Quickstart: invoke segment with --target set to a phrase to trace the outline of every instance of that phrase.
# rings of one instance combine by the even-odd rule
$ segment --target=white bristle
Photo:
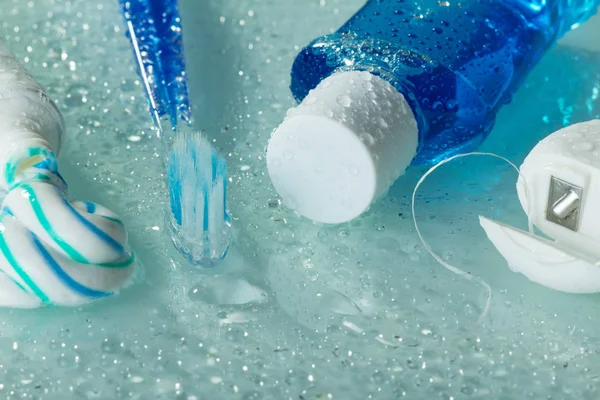
[[[193,263],[213,265],[222,260],[226,254],[229,247],[230,235],[230,225],[226,215],[225,204],[226,188],[226,172],[224,159],[218,156],[207,139],[198,133],[187,135],[180,134],[175,138],[168,162],[169,180],[169,189],[171,193],[171,231],[174,243],[181,253]],[[181,224],[177,224],[177,213],[180,209]]]

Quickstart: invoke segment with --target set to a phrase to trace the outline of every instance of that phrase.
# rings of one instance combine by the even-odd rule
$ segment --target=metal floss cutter
[[[600,291],[600,120],[593,120],[564,128],[550,135],[536,145],[526,158],[520,169],[521,174],[517,183],[518,196],[522,206],[534,225],[549,239],[502,224],[480,216],[480,223],[490,240],[506,260],[512,271],[524,274],[529,280],[559,291],[571,293],[595,293]]]

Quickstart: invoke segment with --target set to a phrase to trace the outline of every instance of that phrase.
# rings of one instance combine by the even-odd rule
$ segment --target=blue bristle
[[[226,162],[223,158],[219,158],[216,167],[213,167],[213,171],[215,171],[216,176],[223,180],[224,193],[227,193],[227,173]],[[230,221],[229,216],[227,213],[226,195],[223,199],[224,218],[226,221]],[[213,177],[213,182],[215,180]]]
[[[179,157],[173,151],[169,157],[168,176],[171,211],[174,219],[178,225],[182,225],[182,220],[181,199],[182,195],[181,180],[179,175],[179,171],[181,164]]]
[[[215,149],[213,147],[211,154],[211,172],[212,170],[211,184],[215,185],[214,184],[216,180],[217,172],[217,165],[218,155]]]
[[[208,227],[209,219],[208,215],[209,209],[209,189],[207,184],[208,183],[203,180],[201,181],[202,193],[204,198],[203,223],[203,231],[206,232],[208,231]]]

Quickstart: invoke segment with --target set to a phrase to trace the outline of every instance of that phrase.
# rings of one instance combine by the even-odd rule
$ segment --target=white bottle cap
[[[349,221],[361,215],[380,196],[384,194],[410,163],[416,154],[418,142],[418,132],[416,120],[410,107],[404,96],[385,80],[367,72],[353,71],[337,73],[323,80],[303,101],[298,107],[289,110],[285,120],[272,134],[267,151],[267,165],[270,177],[285,205],[312,220],[325,223],[340,223]]]

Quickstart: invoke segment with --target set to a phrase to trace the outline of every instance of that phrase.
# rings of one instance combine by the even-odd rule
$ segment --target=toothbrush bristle
[[[230,240],[230,221],[226,211],[226,162],[218,154],[205,137],[198,133],[188,135],[180,134],[175,138],[168,160],[168,179],[171,211],[168,223],[173,241],[178,251],[194,265],[212,266],[223,260],[229,248]]]

